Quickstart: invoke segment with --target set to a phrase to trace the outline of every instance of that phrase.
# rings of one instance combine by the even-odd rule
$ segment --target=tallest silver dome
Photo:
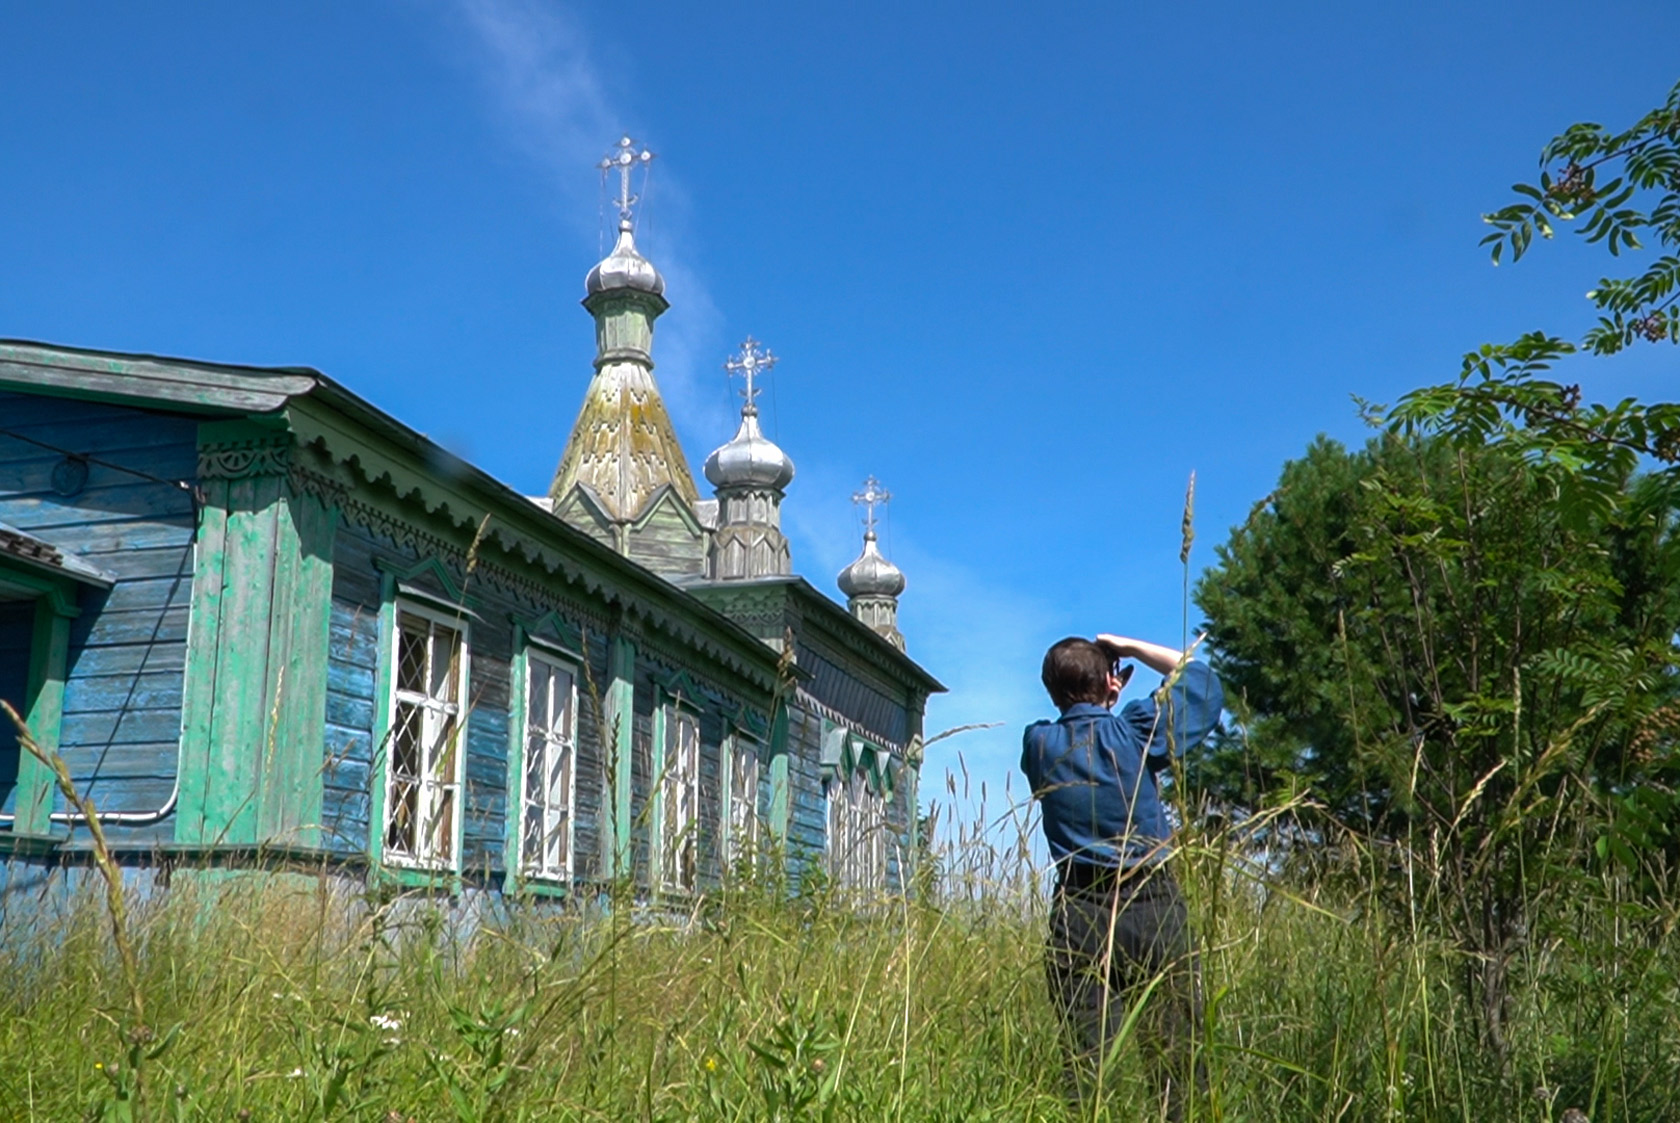
[[[794,477],[794,464],[787,454],[762,434],[758,421],[757,409],[750,405],[743,409],[741,424],[734,438],[711,453],[704,465],[704,475],[717,488],[752,488],[784,490]]]
[[[591,269],[586,278],[586,291],[590,296],[611,290],[632,289],[663,296],[665,281],[655,267],[636,249],[630,220],[621,218],[617,241],[611,253]]]

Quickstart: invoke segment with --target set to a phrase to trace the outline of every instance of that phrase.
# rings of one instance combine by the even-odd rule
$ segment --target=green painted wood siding
[[[790,709],[787,760],[789,795],[789,815],[787,841],[790,877],[795,881],[805,872],[808,863],[813,863],[819,869],[824,868],[827,830],[827,800],[823,788],[821,757],[822,718],[793,705]]]
[[[180,797],[175,840],[195,845],[272,843],[312,846],[319,840],[322,790],[318,752],[324,738],[333,534],[336,516],[311,495],[294,495],[287,477],[259,455],[222,475],[203,478],[188,657],[188,684],[182,719]],[[200,450],[249,445],[261,452],[290,448],[289,432],[247,422],[206,422],[199,427]]]

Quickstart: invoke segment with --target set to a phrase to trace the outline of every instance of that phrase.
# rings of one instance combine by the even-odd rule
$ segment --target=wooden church
[[[917,784],[925,700],[942,685],[907,655],[895,617],[905,578],[879,553],[871,520],[861,556],[840,575],[844,607],[795,574],[779,517],[794,465],[758,428],[754,381],[773,360],[750,339],[731,368],[747,379],[740,430],[704,462],[712,498],[702,498],[653,379],[652,330],[666,303],[663,278],[635,246],[628,171],[647,156],[625,142],[602,165],[623,172],[617,245],[587,276],[584,305],[596,323],[596,367],[548,495],[519,494],[313,369],[260,368],[0,341],[0,688],[42,749],[59,754],[125,863],[152,876],[210,865],[310,868],[435,891],[590,897],[615,880],[656,901],[702,893],[751,863],[782,862],[795,880],[816,871],[859,892],[902,887],[915,846]],[[0,725],[0,913],[89,858],[90,826],[7,722]],[[860,497],[872,507],[882,494],[872,481]]]

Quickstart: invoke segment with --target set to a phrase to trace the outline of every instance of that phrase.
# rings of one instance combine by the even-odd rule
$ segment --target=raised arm
[[[1115,659],[1135,659],[1170,681],[1147,698],[1128,703],[1119,715],[1140,733],[1153,768],[1163,766],[1168,755],[1182,752],[1206,738],[1218,725],[1224,694],[1217,678],[1204,662],[1187,658],[1185,653],[1177,649],[1127,637],[1105,634],[1097,636],[1095,641]]]
[[[1184,653],[1176,649],[1142,640],[1110,634],[1099,634],[1094,641],[1115,659],[1135,659],[1157,673],[1167,675],[1179,667],[1184,658]]]

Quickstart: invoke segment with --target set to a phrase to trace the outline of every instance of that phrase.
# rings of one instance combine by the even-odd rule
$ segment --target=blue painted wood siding
[[[826,863],[827,824],[828,803],[823,784],[821,759],[822,743],[822,718],[797,706],[790,706],[787,744],[789,795],[789,817],[787,843],[790,879],[795,883],[809,870],[823,870]]]
[[[82,594],[82,615],[72,623],[60,749],[76,782],[105,811],[145,812],[162,808],[174,791],[178,761],[183,673],[192,576],[195,514],[189,492],[174,483],[195,479],[197,422],[190,418],[46,396],[0,393],[0,429],[17,436],[0,436],[0,519],[81,557],[118,578],[108,595]],[[72,497],[59,496],[52,487],[52,473],[63,454],[30,441],[94,457],[84,489]],[[153,825],[107,827],[113,843],[140,845],[171,840],[173,827],[167,820]]]
[[[323,766],[323,845],[334,852],[346,854],[366,853],[369,837],[371,747],[374,727],[374,684],[379,655],[377,607],[335,595],[331,606],[326,705],[326,732]]]

